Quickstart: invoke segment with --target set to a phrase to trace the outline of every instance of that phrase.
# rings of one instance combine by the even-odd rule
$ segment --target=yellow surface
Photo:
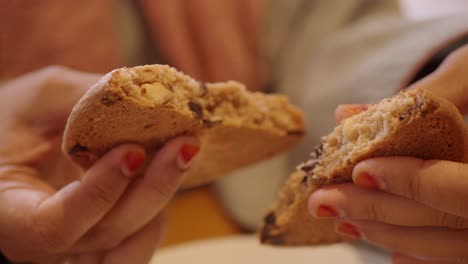
[[[171,202],[166,209],[166,214],[168,226],[166,238],[162,246],[167,246],[194,240],[210,238],[231,235],[240,233],[241,229],[231,220],[222,207],[212,187],[206,186],[178,194]]]

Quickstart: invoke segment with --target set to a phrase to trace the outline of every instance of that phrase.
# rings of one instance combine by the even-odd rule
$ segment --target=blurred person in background
[[[192,1],[69,1],[50,0],[37,3],[26,1],[8,1],[0,13],[4,21],[1,34],[0,79],[16,79],[5,84],[1,91],[2,120],[7,120],[0,131],[3,144],[0,150],[2,170],[2,222],[0,248],[10,258],[18,261],[43,259],[47,263],[72,256],[75,263],[131,263],[146,263],[150,257],[161,233],[160,212],[177,188],[183,172],[175,161],[183,146],[198,144],[191,138],[181,138],[169,143],[153,161],[155,170],[147,171],[144,178],[169,187],[166,193],[121,194],[132,181],[125,178],[117,183],[107,181],[103,174],[131,177],[145,155],[138,146],[122,146],[112,151],[84,175],[91,175],[78,184],[67,184],[79,176],[59,154],[59,140],[67,115],[74,103],[99,76],[52,67],[19,77],[23,74],[49,65],[58,64],[89,72],[105,72],[117,67],[149,63],[168,63],[203,81],[237,80],[246,83],[250,90],[272,90],[289,95],[293,101],[305,110],[310,127],[305,143],[279,162],[260,164],[221,181],[217,186],[226,207],[234,218],[245,227],[254,228],[260,223],[260,216],[273,198],[279,185],[294,165],[305,157],[322,136],[334,126],[333,116],[337,104],[372,102],[391,95],[433,71],[447,55],[466,43],[467,21],[466,3],[462,1],[374,1],[359,0],[229,1],[204,0]],[[417,263],[414,257],[447,261],[449,254],[459,259],[467,256],[455,255],[464,244],[443,233],[447,255],[436,255],[404,243],[388,244],[400,238],[389,236],[372,237],[376,233],[385,234],[386,226],[374,225],[372,230],[360,225],[361,232],[372,232],[367,237],[380,245],[411,257],[397,256]],[[466,111],[465,91],[456,86],[465,82],[452,81],[449,89],[435,89],[440,95],[453,100],[461,111]],[[337,111],[340,118],[360,111],[360,107],[341,106]],[[465,70],[466,52],[459,52],[456,56],[458,75]],[[85,201],[102,205],[93,211],[79,211],[81,218],[74,215]],[[157,200],[150,207],[134,207],[135,202],[144,199]],[[454,213],[443,206],[434,211],[445,213]],[[415,238],[413,244],[432,246]],[[464,165],[445,164],[446,169]],[[116,217],[127,213],[131,219]],[[409,223],[413,226],[422,226],[427,223]],[[456,212],[460,219],[465,219],[466,215]],[[463,197],[452,197],[454,203]],[[382,219],[369,219],[381,224]],[[130,197],[119,201],[121,195]],[[131,186],[135,191],[142,186]],[[440,222],[437,228],[446,228]]]
[[[265,90],[266,79],[257,40],[263,1],[213,0],[189,1],[179,0],[75,1],[47,0],[38,2],[24,1],[5,1],[0,12],[2,23],[0,37],[0,80],[5,81],[0,90],[0,116],[3,121],[0,130],[0,250],[9,259],[16,261],[31,261],[45,263],[60,263],[68,259],[71,263],[147,263],[161,237],[163,223],[161,212],[177,190],[187,166],[197,153],[198,143],[193,137],[181,137],[170,141],[151,161],[147,172],[135,179],[136,173],[145,161],[146,155],[140,145],[122,145],[111,151],[90,169],[84,172],[76,168],[60,151],[61,136],[69,113],[76,102],[101,75],[86,72],[103,73],[119,67],[153,63],[167,63],[202,81],[220,81],[231,79],[243,82],[252,90]]]

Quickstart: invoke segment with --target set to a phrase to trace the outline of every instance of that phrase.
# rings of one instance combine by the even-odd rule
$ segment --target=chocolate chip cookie
[[[232,81],[221,83],[202,83],[195,80],[171,67],[162,65],[147,65],[115,70],[106,75],[85,94],[73,109],[66,126],[63,142],[63,151],[84,168],[88,168],[100,157],[117,145],[130,142],[141,144],[149,151],[155,151],[171,138],[183,135],[193,135],[199,137],[201,144],[200,153],[188,171],[183,187],[187,188],[205,183],[236,169],[270,157],[278,153],[285,151],[300,141],[304,133],[304,122],[302,112],[290,104],[284,96],[249,92],[242,84]]]
[[[468,158],[468,149],[467,130],[462,116],[453,104],[422,89],[415,89],[399,93],[393,98],[385,99],[361,113],[342,121],[330,134],[322,138],[322,143],[313,151],[309,160],[298,166],[298,170],[290,176],[280,193],[277,201],[270,212],[266,215],[260,235],[263,243],[279,245],[305,245],[329,243],[340,241],[340,237],[333,232],[333,226],[331,221],[313,219],[309,214],[307,208],[307,201],[312,192],[325,185],[352,181],[352,170],[357,163],[368,158],[390,156],[410,156],[428,160],[433,159],[447,160],[461,162]]]

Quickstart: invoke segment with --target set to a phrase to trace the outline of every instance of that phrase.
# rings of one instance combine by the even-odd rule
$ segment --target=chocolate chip
[[[312,159],[305,162],[306,163],[301,164],[299,168],[303,171],[307,173],[309,173],[315,168],[318,163],[318,160],[316,159]]]
[[[302,136],[304,135],[304,131],[296,131],[292,130],[294,131],[287,131],[287,135],[296,136]]]
[[[167,84],[167,86],[166,86],[168,90],[172,93],[174,93],[174,89],[172,85],[171,84]]]
[[[75,155],[79,153],[84,151],[88,151],[88,148],[79,144],[76,144],[69,152],[70,155]]]
[[[152,127],[153,126],[155,125],[153,124],[146,124],[144,127],[144,129],[147,129]]]
[[[265,216],[264,219],[265,224],[270,225],[275,225],[276,223],[276,216],[274,212],[271,212]]]
[[[263,227],[260,234],[260,239],[261,243],[266,243],[275,245],[279,245],[284,244],[284,236],[281,234],[271,234],[272,231],[276,231],[275,230],[271,225],[267,225]]]
[[[301,183],[301,184],[306,185],[307,185],[308,181],[308,175],[306,175],[302,178]]]
[[[323,147],[323,141],[321,144],[314,148],[314,150],[310,155],[311,157],[315,159],[320,157],[323,153],[324,152]]]
[[[272,235],[268,233],[264,233],[262,230],[261,239],[260,237],[261,243],[266,243],[274,245],[283,245],[284,243],[284,236],[280,234],[276,235]]]
[[[189,101],[188,104],[189,109],[194,113],[195,117],[202,119],[203,115],[203,109],[201,105],[192,101]]]
[[[217,120],[213,121],[205,119],[203,119],[203,123],[205,127],[210,128],[211,128],[215,126],[220,125],[222,122],[222,120]]]
[[[107,97],[104,97],[99,101],[106,106],[110,106],[114,104],[115,103],[114,100],[111,99]]]

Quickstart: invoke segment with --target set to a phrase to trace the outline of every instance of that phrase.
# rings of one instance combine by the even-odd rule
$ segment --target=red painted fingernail
[[[125,175],[130,176],[134,175],[143,165],[145,160],[145,153],[140,151],[130,151],[124,156],[123,161],[124,166],[123,171]]]
[[[336,226],[335,231],[337,233],[346,236],[356,239],[362,239],[364,238],[362,234],[356,226],[348,222],[341,222]]]
[[[354,115],[359,113],[368,109],[368,106],[366,105],[347,104],[346,104],[344,105],[339,105],[339,106],[341,109],[349,114]]]
[[[326,205],[321,205],[317,208],[316,212],[316,216],[320,218],[328,218],[339,217],[340,215],[337,210],[330,206]]]
[[[383,190],[385,186],[383,182],[377,177],[373,175],[366,173],[361,173],[355,177],[354,182],[356,185],[367,188]]]
[[[190,163],[193,159],[198,153],[200,149],[200,147],[196,145],[189,144],[185,144],[181,146],[179,158],[180,156],[180,164],[181,168],[185,169],[189,167]]]

